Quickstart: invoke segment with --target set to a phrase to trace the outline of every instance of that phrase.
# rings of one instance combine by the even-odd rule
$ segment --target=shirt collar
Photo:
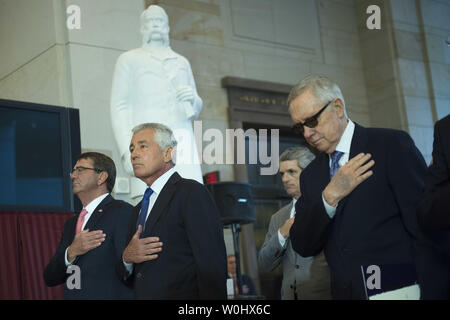
[[[159,194],[171,176],[176,172],[174,168],[171,168],[157,179],[155,180],[151,186],[150,186],[154,193]]]
[[[106,193],[96,198],[89,203],[84,209],[88,211],[89,214],[93,213],[97,207],[109,194],[110,193]]]
[[[352,138],[354,133],[355,125],[349,118],[348,121],[347,125],[335,150],[338,151],[349,154],[350,152]]]

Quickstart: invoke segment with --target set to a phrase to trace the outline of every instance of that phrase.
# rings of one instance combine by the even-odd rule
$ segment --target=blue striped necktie
[[[137,230],[139,225],[143,226],[142,227],[142,232],[144,231],[147,213],[148,210],[150,197],[153,192],[153,190],[149,187],[148,187],[145,192],[142,200],[142,204],[140,212],[136,225],[136,230]]]
[[[339,167],[339,161],[342,156],[344,153],[339,151],[335,151],[331,154],[331,158],[330,175],[330,180],[331,180],[335,173],[338,171]]]

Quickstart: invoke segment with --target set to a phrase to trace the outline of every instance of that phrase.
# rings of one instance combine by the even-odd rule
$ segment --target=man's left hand
[[[371,154],[361,153],[348,161],[344,166],[340,167],[329,183],[323,191],[323,196],[326,202],[331,206],[336,207],[339,201],[349,194],[360,184],[372,175],[374,171],[368,170],[374,166],[374,160],[370,160]]]

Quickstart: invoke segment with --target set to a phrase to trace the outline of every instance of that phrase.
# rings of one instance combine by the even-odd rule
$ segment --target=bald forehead
[[[316,96],[313,89],[311,88],[306,88],[306,89],[296,96],[291,102],[289,107],[302,107],[305,105],[313,104],[317,104],[319,99]],[[298,106],[298,102],[301,102],[300,106],[299,104]],[[297,103],[293,103],[296,102],[297,102]]]
[[[315,95],[311,89],[307,89],[292,100],[289,106],[289,109],[291,116],[295,122],[302,122],[306,119],[314,114],[316,110],[320,108],[319,99]]]

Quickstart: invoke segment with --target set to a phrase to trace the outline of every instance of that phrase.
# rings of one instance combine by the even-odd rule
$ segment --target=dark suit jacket
[[[157,236],[163,244],[162,250],[158,255],[157,259],[134,265],[133,272],[129,277],[121,259],[117,264],[117,270],[124,282],[133,287],[137,299],[226,299],[227,295],[226,287],[227,271],[226,253],[223,232],[218,210],[211,196],[205,187],[196,181],[182,178],[175,172],[169,179],[158,197],[147,219],[144,231],[141,237]],[[135,207],[129,226],[128,243],[136,231],[136,224],[141,206],[141,202]]]
[[[419,217],[419,222],[424,231],[429,235],[435,245],[441,253],[443,264],[447,264],[447,269],[450,270],[450,115],[436,122],[434,132],[433,155],[433,164],[428,168],[426,184],[426,191]],[[450,299],[450,272],[449,270],[447,278],[442,278],[442,283],[447,283],[447,299]]]
[[[64,299],[133,299],[133,292],[121,282],[115,271],[116,261],[122,257],[122,253],[126,245],[126,237],[132,210],[133,207],[127,203],[119,200],[115,200],[112,196],[108,195],[97,207],[89,219],[84,229],[95,230],[102,230],[106,235],[105,241],[98,247],[76,258],[73,264],[80,266],[81,276],[81,289],[68,289],[66,284],[64,290]],[[67,220],[65,224],[61,240],[55,254],[46,267],[44,273],[44,280],[48,286],[54,286],[65,283],[67,278],[71,275],[66,273],[67,268],[65,264],[65,251],[72,242],[75,236],[75,230],[77,221],[79,214],[76,214]]]
[[[322,193],[329,181],[329,157],[326,153],[319,154],[316,158],[302,173],[300,179],[302,196],[296,204],[296,218],[290,232],[292,247],[303,256],[315,256],[324,248],[331,272],[332,297],[339,299],[366,299],[364,280],[362,276],[361,266],[406,264],[415,267],[421,286],[422,297],[431,298],[439,285],[439,272],[449,272],[435,265],[435,255],[418,227],[417,218],[417,207],[423,194],[426,166],[422,156],[409,135],[401,131],[386,129],[364,128],[356,124],[351,144],[350,159],[362,152],[371,154],[375,164],[372,168],[374,174],[362,183],[345,198],[340,201],[333,219],[329,218],[322,200]]]
[[[433,163],[428,169],[427,175],[426,194],[421,212],[419,221],[422,228],[434,238],[435,242],[442,250],[443,254],[447,255],[450,262],[450,114],[442,119],[436,122],[434,132],[433,155]]]

